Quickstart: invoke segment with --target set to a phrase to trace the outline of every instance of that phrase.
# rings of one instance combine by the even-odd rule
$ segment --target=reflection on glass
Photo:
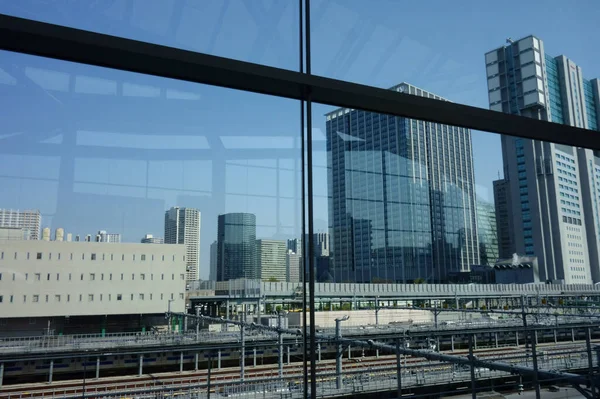
[[[137,332],[164,324],[164,311],[185,312],[186,295],[202,286],[214,289],[216,281],[242,278],[279,282],[300,280],[300,254],[287,254],[287,240],[301,237],[301,195],[299,107],[296,101],[171,80],[8,52],[0,52],[0,106],[4,116],[0,134],[0,227],[1,251],[0,292],[6,301],[25,294],[27,306],[19,309],[4,307],[2,316],[11,320],[32,317],[39,327],[25,323],[22,333],[39,335],[41,323],[60,334],[101,333],[108,323],[108,332]],[[80,298],[92,298],[85,321],[65,307]],[[36,267],[43,264],[53,278],[34,288],[30,283]],[[32,298],[41,289],[50,291],[47,302],[40,300],[34,308]],[[224,306],[205,310],[218,317]],[[235,225],[237,215],[241,215],[241,231]],[[83,285],[93,274],[94,286]],[[20,249],[9,252],[6,241]],[[134,315],[134,322],[127,324],[125,315]],[[70,288],[59,285],[72,280]],[[18,264],[29,260],[41,263]],[[5,278],[14,272],[15,280]],[[83,265],[89,269],[81,275]]]
[[[261,279],[260,270],[257,266],[256,217],[254,214],[242,213],[230,213],[218,216],[217,251],[217,281],[225,281],[242,278],[255,279]]]
[[[470,130],[461,128],[356,110],[340,109],[327,114],[327,141],[330,200],[329,211],[333,258],[329,273],[335,282],[446,282],[450,272],[468,271],[471,264],[479,264],[480,259],[477,236],[473,162]],[[433,98],[439,97],[403,82],[392,90]]]
[[[298,32],[299,10],[296,2],[284,1],[257,1],[137,0],[74,1],[66,0],[22,0],[18,1],[2,0],[0,4],[0,13],[130,39],[282,68],[298,70]],[[77,83],[84,91],[108,94],[108,86],[98,91],[99,80],[80,79]],[[133,83],[126,89],[141,92],[149,96],[157,95],[153,88]]]

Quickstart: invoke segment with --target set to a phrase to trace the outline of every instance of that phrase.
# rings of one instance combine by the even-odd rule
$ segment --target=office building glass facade
[[[217,249],[217,281],[224,281],[241,278],[256,279],[260,279],[260,270],[257,264],[256,235],[256,217],[254,214],[242,213],[231,213],[218,216]]]
[[[471,141],[470,131],[467,129],[356,110],[341,109],[327,115],[327,139],[330,203],[330,230],[333,237],[330,273],[336,282],[401,282],[416,281],[443,282],[450,271],[467,271],[471,265],[479,262]],[[434,96],[406,83],[394,88],[414,95]]]

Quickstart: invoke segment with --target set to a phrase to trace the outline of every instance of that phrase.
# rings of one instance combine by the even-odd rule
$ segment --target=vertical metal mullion
[[[307,307],[306,294],[307,285],[306,282],[306,254],[303,248],[305,244],[306,229],[305,186],[306,183],[305,178],[305,120],[304,99],[300,99],[300,117],[301,163],[301,236],[300,241],[297,245],[296,252],[302,251],[300,256],[302,257],[302,267],[301,280],[302,284],[303,308],[302,312],[303,324],[303,398],[308,399],[308,361],[307,318],[306,311]],[[298,0],[299,10],[299,72],[303,74],[304,70],[303,11],[303,0]]]
[[[309,87],[306,93],[306,125],[307,131],[306,135],[307,139],[307,192],[308,204],[307,211],[309,240],[308,245],[309,285],[310,323],[310,360],[311,366],[310,375],[311,397],[316,399],[316,346],[315,311],[314,307],[315,301],[315,281],[314,258],[314,242],[313,237],[314,233],[313,202],[313,174],[312,141],[312,109],[311,90]],[[311,76],[311,41],[310,22],[311,18],[310,9],[310,0],[305,0],[305,45],[306,75]]]

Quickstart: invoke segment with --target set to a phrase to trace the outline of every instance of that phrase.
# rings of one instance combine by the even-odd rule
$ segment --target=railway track
[[[85,392],[91,394],[95,392],[102,393],[151,388],[166,387],[176,388],[192,385],[206,384],[208,380],[208,371],[204,370],[186,371],[182,373],[159,373],[136,376],[109,377],[97,379],[86,379],[85,384]],[[56,395],[65,396],[80,394],[84,393],[84,380],[79,379],[52,383],[42,383],[18,385],[11,385],[0,388],[0,399],[47,397]],[[348,359],[343,359],[343,369],[345,373],[353,372],[385,370],[396,366],[396,355],[383,355],[385,356]],[[484,348],[473,351],[481,359],[496,359],[503,360],[513,358],[523,357],[526,352],[525,346],[515,347]],[[276,364],[255,366],[245,366],[245,381],[279,379],[279,371]],[[538,351],[551,351],[550,356],[563,356],[585,350],[585,343],[570,343],[553,344],[538,344]],[[240,381],[240,367],[230,367],[211,370],[211,383],[220,384]],[[437,367],[434,369],[445,369],[451,366],[443,363],[429,362],[421,358],[407,357],[403,359],[403,367],[407,368],[426,367]],[[301,378],[303,370],[302,363],[297,362],[283,365],[283,377],[288,379],[297,377]],[[319,363],[317,373],[326,374],[335,372],[335,360],[324,360]],[[456,355],[468,355],[468,350],[444,351]]]

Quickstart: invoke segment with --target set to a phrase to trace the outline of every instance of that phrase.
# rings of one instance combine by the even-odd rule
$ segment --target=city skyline
[[[248,0],[228,1],[160,0],[0,0],[0,110],[0,209],[0,290],[1,386],[14,396],[98,396],[102,391],[115,398],[135,395],[195,399],[202,396],[275,397],[435,396],[596,397],[600,393],[600,334],[600,258],[600,52],[595,51],[600,33],[599,0],[480,1]]]
[[[266,165],[272,152],[288,148],[288,139],[298,136],[297,102],[109,70],[4,52],[3,59],[16,68],[0,72],[0,85],[9,93],[2,104],[10,117],[0,134],[0,142],[7,153],[0,161],[6,175],[1,178],[4,190],[0,199],[7,208],[39,208],[48,227],[72,226],[73,234],[84,235],[101,225],[120,234],[126,242],[135,242],[147,232],[162,232],[162,212],[174,205],[201,208],[207,221],[216,220],[218,214],[237,211],[255,212],[264,223],[256,227],[259,237],[281,239],[300,237],[299,208],[288,204],[291,196],[279,202],[273,197],[283,195],[264,188],[259,180],[266,180],[278,166],[280,175],[299,173],[287,164],[300,158],[300,148],[283,163]],[[592,19],[594,4],[577,9],[556,1],[543,8],[510,1],[503,10],[471,1],[467,7],[485,17],[472,20],[462,17],[449,5],[441,4],[433,10],[425,5],[381,4],[384,11],[356,2],[335,3],[321,12],[337,16],[332,6],[353,18],[337,18],[338,32],[318,18],[314,23],[315,35],[327,40],[313,40],[313,73],[386,88],[402,79],[460,103],[488,108],[486,81],[481,54],[498,46],[509,35],[522,36],[534,32],[544,38],[550,54],[568,53],[589,76],[600,76],[600,56],[590,50],[599,29]],[[235,34],[245,33],[238,22],[247,21],[245,7],[258,7],[251,4],[232,6],[231,18],[221,26],[212,24],[194,27],[213,38],[212,47],[169,32],[158,32],[153,24],[140,30],[134,19],[108,23],[105,14],[83,12],[81,7],[67,15],[54,8],[23,1],[18,7],[10,2],[2,3],[3,13],[19,15],[27,8],[27,16],[102,32],[111,25],[109,33],[293,69],[297,52],[282,45],[265,52],[252,52],[248,41],[221,41],[221,27]],[[473,146],[477,192],[491,199],[492,184],[502,166],[499,136],[473,131]],[[315,152],[315,230],[327,228],[326,163],[324,152]],[[439,29],[452,29],[452,40],[409,18],[400,27],[392,17],[409,7],[412,14],[430,17]],[[321,116],[334,108],[314,103],[313,128],[316,144],[324,144],[325,131]],[[272,23],[272,37],[283,36],[288,43],[295,37],[294,20],[288,12],[281,17],[285,24]],[[219,148],[239,150],[265,147],[263,157],[228,159]],[[211,221],[201,242],[201,265],[209,265],[209,246],[217,231]],[[214,156],[199,155],[191,160],[185,150],[196,149],[200,152],[215,148]],[[565,17],[560,30],[543,22]],[[164,15],[149,8],[148,16],[164,22]],[[258,194],[272,196],[262,201],[251,198]],[[217,157],[227,158],[226,166],[218,166]],[[356,44],[355,52],[339,51]],[[268,213],[278,202],[277,216]],[[22,132],[37,132],[30,140]],[[349,35],[353,27],[359,28],[357,35]],[[518,5],[520,14],[510,10]],[[229,118],[234,108],[237,118]],[[46,116],[31,119],[31,114]],[[266,139],[275,140],[274,148]],[[486,35],[472,33],[484,30]]]

